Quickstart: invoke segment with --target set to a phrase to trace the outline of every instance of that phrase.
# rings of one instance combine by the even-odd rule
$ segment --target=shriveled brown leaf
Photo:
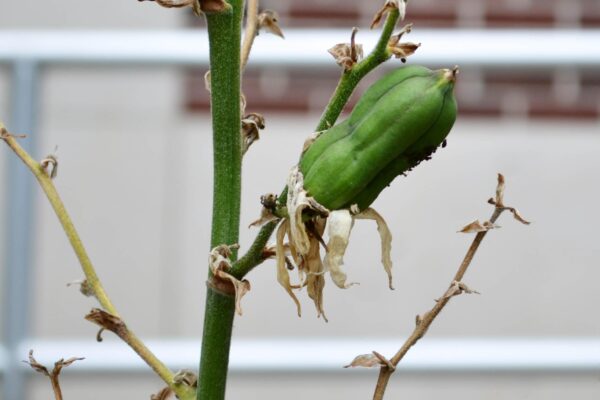
[[[399,58],[402,62],[406,62],[406,58],[414,54],[421,44],[420,43],[404,42],[400,41],[404,34],[411,32],[412,28],[412,24],[408,24],[403,27],[399,33],[390,37],[387,48],[395,58]]]
[[[359,60],[363,58],[363,48],[361,44],[355,44],[355,37],[358,30],[357,28],[353,28],[351,36],[351,43],[341,43],[337,44],[328,50],[328,51],[334,58],[337,64],[343,67],[345,71],[349,71]]]
[[[460,233],[478,233],[501,227],[488,221],[480,222],[478,219],[468,224],[458,231]]]
[[[251,145],[260,138],[259,134],[259,130],[264,129],[265,125],[265,119],[261,114],[257,113],[249,113],[243,117],[242,122],[242,128],[243,148],[242,153],[245,154]]]
[[[516,208],[510,207],[509,210],[513,215],[514,218],[520,222],[526,225],[529,225],[530,223],[530,222],[524,219],[521,215]]]
[[[328,322],[323,306],[323,291],[325,284],[324,275],[325,269],[320,257],[320,240],[325,228],[325,219],[321,218],[318,218],[314,227],[314,235],[311,235],[309,252],[303,259],[303,263],[305,266],[306,278],[304,282],[307,288],[307,292],[309,296],[313,301],[317,310],[317,317],[323,316],[324,321]]]
[[[344,366],[344,368],[355,367],[363,367],[365,368],[380,367],[382,364],[379,358],[375,354],[371,353],[369,354],[363,354],[355,357],[350,364]]]
[[[191,387],[197,387],[197,377],[196,373],[187,369],[183,369],[176,372],[173,377],[173,383],[180,385],[185,385]]]
[[[399,17],[400,21],[404,20],[406,11],[406,6],[407,0],[386,0],[383,7],[375,14],[370,26],[370,30],[378,26],[383,18],[383,16],[389,12],[389,11],[394,9],[398,9],[400,15]]]
[[[290,245],[293,245],[301,256],[308,253],[310,245],[310,241],[303,218],[303,212],[306,210],[311,210],[321,215],[325,216],[330,212],[313,198],[308,195],[303,186],[303,176],[296,165],[290,172],[287,183],[288,191],[287,203],[286,203],[289,216],[290,226]]]
[[[467,285],[462,282],[457,281],[453,281],[448,289],[441,299],[437,299],[436,301],[443,299],[448,299],[454,296],[456,296],[464,293],[469,294],[481,294],[475,290],[470,289]]]
[[[400,43],[395,46],[389,48],[389,49],[396,59],[400,59],[404,63],[409,56],[413,55],[420,46],[420,43],[404,42],[405,43]]]
[[[209,267],[213,273],[219,270],[224,271],[228,271],[231,267],[231,260],[232,250],[238,247],[237,245],[226,245],[222,244],[212,249],[209,254]]]
[[[296,305],[298,316],[301,316],[301,306],[296,296],[293,292],[288,269],[286,267],[285,254],[284,239],[290,222],[288,219],[284,219],[280,224],[277,230],[276,237],[277,280],[292,299]]]
[[[196,6],[195,11],[198,7],[202,12],[209,14],[214,13],[220,13],[225,12],[231,9],[231,5],[226,2],[227,1],[221,0],[194,0],[200,7]]]
[[[163,388],[158,392],[156,394],[152,394],[150,398],[152,400],[166,400],[174,394],[174,393],[171,388],[167,386]]]
[[[220,245],[212,249],[209,256],[209,266],[213,276],[212,279],[212,284],[216,286],[221,290],[230,291],[223,283],[228,284],[232,287],[235,298],[236,311],[240,316],[243,314],[241,306],[241,298],[252,288],[248,280],[239,280],[227,272],[231,269],[231,260],[232,250],[239,247],[238,245]]]
[[[356,219],[367,219],[375,221],[377,225],[377,229],[380,237],[381,245],[381,261],[388,278],[389,288],[393,290],[392,275],[392,268],[391,251],[392,235],[386,222],[380,214],[372,208],[368,208],[355,216]]]
[[[259,218],[256,220],[250,223],[248,227],[259,227],[273,221],[277,220],[278,218],[271,210],[265,207],[264,206],[261,210],[261,214]]]
[[[125,322],[119,317],[97,308],[93,308],[84,318],[89,321],[94,323],[102,328],[110,331],[114,333],[118,336],[122,338],[127,332],[127,328]]]
[[[50,154],[40,161],[40,163],[41,167],[45,170],[46,174],[52,179],[56,178],[58,170],[58,160],[56,155],[54,154]]]
[[[279,17],[276,11],[268,9],[261,12],[258,16],[258,23],[259,29],[263,29],[284,39],[284,35],[279,25]]]

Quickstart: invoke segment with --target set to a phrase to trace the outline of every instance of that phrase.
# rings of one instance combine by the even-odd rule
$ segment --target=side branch
[[[43,165],[34,160],[17,142],[14,135],[8,133],[4,127],[0,125],[0,137],[23,162],[35,176],[55,212],[78,259],[86,279],[84,283],[86,292],[92,294],[98,301],[105,312],[120,320],[119,314],[106,293],[97,275],[94,267],[90,259],[71,219],[52,181],[52,173],[47,172]],[[121,337],[159,376],[182,399],[189,399],[193,396],[188,388],[174,385],[173,374],[145,345],[134,333],[126,329]]]
[[[383,399],[388,382],[396,367],[413,345],[415,345],[426,333],[428,329],[435,319],[449,302],[451,298],[464,292],[469,293],[474,293],[467,286],[462,283],[463,278],[486,234],[503,212],[508,210],[512,212],[516,219],[525,224],[530,224],[522,218],[514,208],[504,206],[503,202],[504,188],[504,177],[498,173],[498,184],[496,192],[496,198],[487,201],[495,206],[493,213],[489,221],[486,225],[490,227],[477,233],[471,244],[448,289],[437,301],[432,309],[416,318],[416,325],[412,333],[395,355],[391,359],[382,361],[380,355],[375,354],[379,364],[381,364],[380,371],[374,393],[373,400],[379,400]]]

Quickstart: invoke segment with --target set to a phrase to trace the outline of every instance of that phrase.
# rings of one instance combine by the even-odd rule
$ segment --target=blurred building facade
[[[462,116],[596,119],[600,112],[600,73],[597,69],[561,68],[543,70],[496,68],[462,68],[457,94]],[[554,28],[567,29],[592,29],[600,27],[600,2],[593,0],[545,0],[483,1],[475,0],[443,1],[426,0],[410,2],[405,22],[414,24],[414,33],[406,38],[418,41],[418,29],[435,28],[460,29],[505,29],[509,28],[528,29]],[[245,80],[245,89],[255,108],[297,112],[319,111],[328,100],[328,92],[322,88],[334,88],[339,75],[338,71],[314,71],[290,68],[285,70],[272,68],[258,70],[249,68]],[[283,28],[344,28],[357,27],[367,29],[373,17],[373,3],[357,0],[343,2],[310,0],[301,2],[289,1],[263,1],[261,5],[278,11]],[[204,88],[203,71],[190,75],[186,103],[191,109],[206,110],[209,100]],[[274,91],[268,82],[277,82],[278,89]],[[562,58],[561,49],[556,48],[556,58]],[[468,43],[457,43],[456,46],[468,46]],[[200,23],[192,19],[192,25]]]

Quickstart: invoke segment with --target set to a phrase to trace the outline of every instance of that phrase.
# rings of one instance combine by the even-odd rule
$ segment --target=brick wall
[[[532,69],[514,70],[462,68],[457,94],[462,116],[513,116],[526,117],[591,119],[600,117],[600,71],[557,68],[542,71]],[[600,0],[420,0],[409,3],[406,22],[413,22],[416,28],[511,28],[600,28]],[[251,110],[319,111],[326,102],[339,77],[339,71],[313,71],[275,68],[255,69],[249,68],[244,79],[244,91],[249,99]],[[305,0],[301,1],[283,0],[262,0],[261,6],[279,11],[281,26],[298,28],[325,27],[349,28],[353,26],[367,26],[371,21],[377,2],[354,0]],[[190,72],[186,104],[191,110],[208,109],[208,98],[202,79],[203,71]],[[557,58],[561,54],[557,48]]]

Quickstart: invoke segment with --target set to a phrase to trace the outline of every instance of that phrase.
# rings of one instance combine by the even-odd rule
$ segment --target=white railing
[[[446,29],[416,29],[405,39],[424,44],[411,59],[414,63],[453,65],[473,65],[485,67],[555,67],[559,66],[582,67],[595,67],[600,65],[600,52],[596,50],[600,39],[600,30],[498,29],[477,30],[473,29],[450,30]],[[207,34],[200,30],[176,31],[0,31],[0,61],[30,60],[42,63],[63,64],[99,63],[124,64],[204,65],[208,63]],[[309,67],[335,66],[326,50],[328,46],[349,41],[350,30],[328,29],[287,29],[285,41],[272,35],[262,35],[255,43],[251,57],[251,65],[277,65]],[[357,40],[367,50],[373,47],[377,39],[377,32],[365,30],[358,33]]]
[[[521,338],[471,339],[429,339],[425,338],[409,352],[398,368],[404,371],[417,372],[421,371],[462,373],[477,372],[559,372],[600,373],[600,338],[545,338],[525,339]],[[372,349],[391,357],[401,345],[401,338],[384,340],[374,338],[350,339],[273,338],[261,340],[239,339],[232,342],[230,365],[231,371],[244,371],[261,372],[269,371],[292,372],[339,372],[358,354],[369,353]],[[133,372],[151,372],[142,360],[122,342],[108,339],[101,343],[96,343],[92,337],[87,340],[35,340],[20,343],[17,351],[23,358],[30,349],[34,349],[36,359],[43,364],[51,365],[58,359],[76,356],[86,358],[73,369],[83,373],[128,371]],[[200,345],[199,340],[179,339],[145,341],[151,350],[173,370],[197,368]],[[2,368],[2,353],[0,349],[0,368]],[[30,369],[24,363],[22,369]]]

